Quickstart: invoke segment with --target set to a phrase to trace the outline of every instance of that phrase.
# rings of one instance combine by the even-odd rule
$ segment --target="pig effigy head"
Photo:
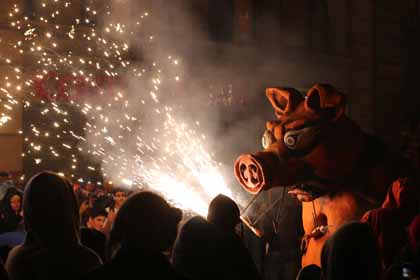
[[[345,115],[345,96],[330,85],[322,84],[316,84],[310,89],[305,98],[294,88],[266,88],[266,95],[274,109],[277,120],[267,122],[262,142],[264,150],[253,154],[241,155],[235,163],[234,170],[238,181],[248,192],[255,194],[263,190],[279,186],[293,186],[299,184],[310,184],[326,191],[345,189],[357,166],[363,147],[363,133],[360,128]]]

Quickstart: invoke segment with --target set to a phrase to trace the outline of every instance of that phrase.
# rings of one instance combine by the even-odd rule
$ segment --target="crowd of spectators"
[[[250,253],[237,233],[240,222],[240,211],[235,201],[223,195],[216,196],[209,205],[207,217],[196,216],[183,221],[183,211],[172,206],[158,194],[148,191],[131,192],[118,186],[76,185],[55,173],[44,171],[30,178],[22,190],[14,186],[7,173],[0,173],[0,279],[24,280],[29,279],[129,279],[133,278],[146,279],[263,279],[256,267]],[[343,225],[325,243],[321,256],[321,267],[311,265],[301,269],[295,279],[419,279],[420,235],[420,216],[411,206],[412,196],[396,182],[391,188],[382,207],[366,213],[361,221],[356,221]]]

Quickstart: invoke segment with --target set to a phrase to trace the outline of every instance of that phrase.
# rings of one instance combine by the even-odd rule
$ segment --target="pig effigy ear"
[[[332,120],[337,120],[340,116],[344,114],[345,108],[345,96],[330,85],[326,84],[315,84],[308,92],[306,97],[305,104],[305,109],[310,112],[318,114]]]
[[[280,118],[285,115],[286,115],[295,109],[300,102],[303,101],[303,97],[296,89],[292,88],[266,88],[266,95],[274,109],[277,117]]]

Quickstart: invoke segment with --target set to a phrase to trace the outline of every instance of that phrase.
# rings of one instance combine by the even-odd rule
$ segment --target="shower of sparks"
[[[22,156],[36,168],[41,169],[43,165],[51,167],[53,162],[60,163],[64,170],[56,170],[60,175],[69,177],[74,182],[89,182],[98,171],[107,179],[128,187],[144,186],[159,192],[176,205],[206,216],[208,203],[217,194],[222,193],[233,198],[233,194],[226,185],[219,169],[219,165],[207,151],[205,136],[199,133],[200,128],[198,120],[194,125],[185,123],[174,113],[174,104],[165,104],[166,96],[160,96],[174,85],[184,79],[177,71],[183,60],[172,55],[147,65],[141,64],[130,58],[130,44],[136,36],[145,32],[137,30],[150,15],[147,11],[133,19],[131,25],[112,21],[112,8],[104,3],[99,10],[89,6],[85,7],[84,18],[62,19],[68,16],[72,3],[60,0],[46,0],[36,4],[35,19],[22,14],[22,8],[15,4],[9,15],[10,27],[22,36],[14,41],[0,41],[2,45],[13,51],[11,57],[0,57],[6,63],[11,66],[10,71],[4,75],[0,90],[0,127],[7,125],[12,119],[13,112],[22,107],[32,118],[26,120],[24,132],[25,150]],[[142,37],[145,45],[155,42],[158,37],[151,34]],[[108,24],[96,24],[95,18],[108,18]],[[88,162],[81,155],[96,159]],[[133,89],[129,85],[136,84]]]

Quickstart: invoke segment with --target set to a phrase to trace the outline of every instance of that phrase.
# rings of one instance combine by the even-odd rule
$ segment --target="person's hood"
[[[75,197],[70,183],[56,174],[49,172],[42,172],[33,176],[28,182],[25,187],[23,203],[25,227],[28,235],[25,243],[32,243],[34,242],[43,247],[60,246],[71,246],[79,242],[79,214]]]

